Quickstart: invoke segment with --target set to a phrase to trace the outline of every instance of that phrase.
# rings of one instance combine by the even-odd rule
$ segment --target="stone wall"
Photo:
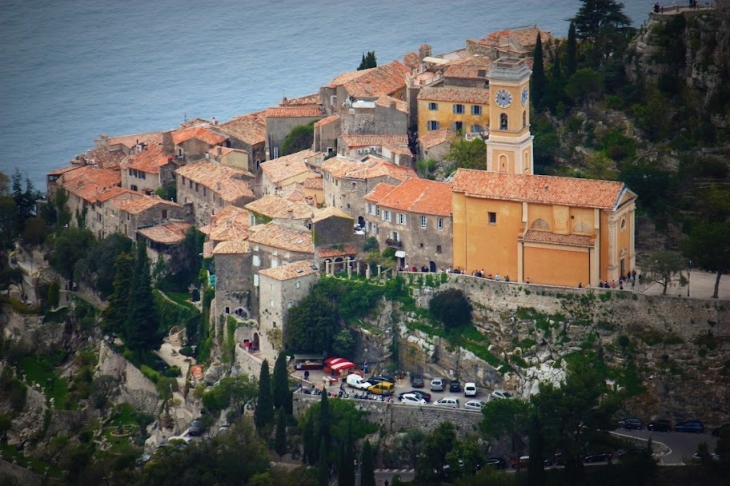
[[[136,410],[153,415],[157,411],[158,397],[155,384],[142,374],[142,372],[129,362],[121,355],[115,352],[102,341],[99,352],[99,363],[97,369],[96,376],[105,375],[111,375],[116,377],[121,381],[120,393],[117,397],[116,403],[128,403]]]

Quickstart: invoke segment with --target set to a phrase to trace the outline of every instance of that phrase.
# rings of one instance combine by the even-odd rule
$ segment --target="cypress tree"
[[[260,435],[263,435],[267,429],[273,422],[274,416],[274,412],[271,388],[271,384],[268,361],[264,360],[261,367],[259,382],[258,398],[254,414],[254,421],[256,428]]]
[[[284,353],[280,352],[276,360],[273,373],[273,387],[272,391],[274,407],[278,410],[282,408],[287,414],[291,414],[293,409],[292,398],[292,394],[289,387],[286,357]]]
[[[531,97],[533,102],[533,106],[537,109],[541,106],[542,100],[546,87],[546,79],[544,69],[544,64],[542,43],[540,34],[538,32],[533,57],[533,71],[531,79]]]
[[[361,486],[377,486],[375,475],[374,452],[368,440],[366,440],[363,446],[361,465]]]
[[[325,389],[322,396],[319,413],[319,436],[324,443],[327,455],[331,449],[331,434],[330,430],[331,422],[327,393]]]
[[[540,486],[544,485],[546,480],[543,459],[544,438],[542,432],[542,425],[537,412],[533,412],[530,417],[529,438],[529,456],[530,458],[528,466],[528,486]]]
[[[303,432],[303,459],[305,463],[311,466],[317,463],[318,454],[317,443],[317,439],[314,430],[314,419],[310,416],[306,421]]]
[[[355,477],[354,458],[351,419],[348,422],[346,442],[340,449],[340,463],[338,471],[338,485],[343,486],[355,486]]]
[[[126,323],[125,342],[128,348],[137,352],[141,359],[142,351],[158,349],[161,344],[164,333],[159,326],[159,315],[152,291],[149,263],[144,240],[141,240],[138,244],[132,287],[130,291]]]
[[[329,466],[327,458],[327,453],[324,438],[322,438],[320,442],[319,452],[318,471],[318,486],[328,486],[329,482]]]
[[[114,263],[116,273],[113,284],[114,292],[108,297],[108,306],[102,313],[105,330],[118,333],[124,335],[124,328],[126,321],[126,315],[129,308],[129,302],[133,279],[133,258],[129,255],[123,252],[116,259]]]
[[[571,21],[567,42],[567,55],[566,64],[567,76],[569,77],[574,74],[577,69],[577,42],[575,25]]]
[[[277,413],[277,422],[275,438],[274,449],[280,458],[286,453],[287,447],[286,422],[286,415],[283,409],[279,409]]]
[[[559,81],[561,77],[561,70],[559,50],[556,48],[553,66],[552,73],[553,82],[554,81]]]

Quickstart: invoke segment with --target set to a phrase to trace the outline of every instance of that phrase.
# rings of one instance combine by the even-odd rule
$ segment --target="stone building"
[[[348,99],[345,103],[346,110],[342,110],[339,115],[341,120],[341,131],[345,134],[408,135],[408,104],[404,101],[384,94],[372,100],[358,100],[352,101]]]
[[[235,206],[228,206],[212,216],[210,224],[200,227],[199,231],[206,235],[206,241],[204,244],[203,257],[208,258],[212,257],[212,252],[216,245],[224,241],[240,241],[247,240],[248,236],[249,220],[249,213],[244,209],[239,208]]]
[[[254,199],[253,193],[249,187],[250,183],[249,173],[221,165],[216,162],[206,160],[188,164],[177,169],[177,198],[180,203],[191,206],[193,210],[195,225],[199,227],[209,223],[213,214],[230,205],[241,207]]]
[[[377,238],[381,248],[390,247],[396,248],[399,266],[405,268],[415,266],[420,270],[424,265],[432,272],[450,267],[452,262],[451,184],[423,179],[411,178],[396,186],[384,183],[378,184],[366,197],[365,232]]]
[[[266,147],[267,155],[266,160],[271,160],[282,156],[282,147],[287,136],[296,127],[306,125],[324,118],[322,111],[319,107],[312,107],[286,106],[282,107],[268,108],[265,113],[266,119]]]
[[[257,174],[260,163],[266,160],[266,126],[263,112],[236,117],[229,121],[219,125],[219,129],[225,133],[229,138],[231,148],[239,149],[245,151],[248,155],[248,171]]]
[[[265,196],[244,206],[249,213],[249,222],[250,226],[266,224],[272,221],[286,223],[290,225],[295,225],[307,229],[311,229],[311,221],[316,209],[303,202],[291,201],[278,196]]]
[[[282,339],[286,332],[287,315],[290,308],[295,305],[303,298],[307,296],[311,288],[316,282],[319,276],[319,269],[314,262],[306,260],[260,271],[260,308],[259,317],[260,349],[262,357],[274,361],[281,348]]]
[[[478,55],[494,60],[504,57],[522,58],[532,56],[535,47],[538,34],[540,35],[542,44],[544,45],[553,38],[550,32],[540,30],[535,24],[531,26],[514,28],[493,32],[481,39],[466,41],[466,52],[469,56]]]
[[[337,147],[337,140],[341,132],[341,121],[339,115],[331,115],[314,123],[314,135],[313,146],[315,151],[324,153],[328,155],[336,153]]]
[[[320,206],[324,203],[323,180],[320,174],[320,176],[316,178],[310,178],[305,181],[303,185],[304,192],[306,200],[316,207]]]
[[[256,192],[262,195],[276,195],[285,187],[291,184],[298,183],[302,183],[310,178],[320,177],[320,175],[312,171],[309,164],[319,165],[324,157],[321,153],[316,152],[312,150],[305,150],[269,161],[261,164],[261,171],[257,185]]]
[[[447,128],[434,131],[430,131],[419,135],[418,142],[418,158],[422,160],[431,159],[437,162],[442,162],[450,152],[451,142],[457,133]]]
[[[217,244],[212,252],[215,264],[216,279],[215,284],[215,316],[226,315],[233,315],[243,319],[255,318],[258,314],[258,309],[254,297],[254,270],[252,266],[252,255],[248,241],[225,241]]]
[[[155,145],[140,145],[135,153],[128,156],[121,164],[122,187],[148,195],[152,195],[156,190],[166,184],[174,183],[174,171],[177,167],[172,154],[165,154],[161,144]]]
[[[104,234],[121,233],[136,241],[138,230],[171,220],[187,222],[192,215],[183,207],[179,204],[164,200],[154,196],[141,196],[126,199],[114,198],[109,201],[110,209],[106,214],[104,220],[105,229]]]
[[[216,162],[224,166],[230,167],[251,174],[251,178],[255,177],[249,170],[250,164],[248,151],[241,149],[216,146],[206,153],[206,159]]]
[[[315,260],[319,268],[324,272],[335,273],[347,270],[347,264],[350,260],[354,260],[357,253],[357,248],[355,244],[354,221],[352,217],[337,208],[331,207],[317,209],[312,220],[312,237],[315,250]]]
[[[137,240],[143,239],[147,242],[146,247],[148,256],[151,262],[156,262],[161,255],[166,261],[171,257],[172,253],[183,241],[192,225],[183,221],[168,221],[156,225],[143,228],[137,230]]]
[[[172,132],[171,137],[174,146],[173,150],[179,163],[192,162],[205,158],[206,153],[214,147],[219,146],[230,147],[229,136],[214,124],[206,123],[196,125],[181,128]]]
[[[410,167],[408,161],[411,156],[410,150],[408,150],[408,138],[406,134],[390,135],[368,134],[342,134],[339,139],[338,144],[338,151],[339,155],[353,159],[360,158],[364,155],[369,154],[374,154],[390,160],[390,157],[383,157],[383,154],[388,151],[393,152],[399,148],[407,151],[407,156],[402,160],[396,159],[403,164],[395,164]],[[396,153],[400,154],[401,150]]]
[[[362,157],[358,163],[342,157],[335,157],[327,160],[322,164],[323,179],[324,203],[329,206],[336,207],[356,219],[356,223],[362,227],[365,223],[364,217],[365,209],[364,198],[378,183],[398,184],[407,179],[418,177],[413,169],[396,165],[372,155]]]

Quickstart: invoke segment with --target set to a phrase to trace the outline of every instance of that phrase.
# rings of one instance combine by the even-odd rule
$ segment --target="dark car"
[[[719,437],[722,435],[726,435],[730,433],[730,423],[726,423],[712,430],[711,435],[715,437]]]
[[[664,419],[651,422],[647,425],[647,430],[651,431],[666,432],[670,432],[672,429],[671,422],[668,420],[662,420]]]
[[[201,435],[204,430],[204,425],[202,420],[198,419],[197,419],[192,422],[191,423],[189,427],[189,435],[192,436],[197,436]]]
[[[373,385],[383,382],[395,383],[393,382],[395,381],[391,381],[391,378],[386,376],[378,375],[374,375],[369,378],[366,381]]]
[[[612,458],[612,453],[598,453],[596,454],[591,454],[584,457],[583,460],[584,463],[605,462],[609,462]]]
[[[421,391],[416,390],[412,390],[407,392],[401,393],[398,395],[399,397],[407,393],[416,395],[418,398],[423,399],[428,403],[431,399],[432,398],[431,394]]]
[[[643,424],[641,420],[637,418],[628,418],[623,421],[623,428],[627,430],[642,430],[643,428]]]
[[[507,463],[507,462],[504,458],[500,457],[489,457],[486,461],[486,465],[500,470],[507,469],[508,464]]]
[[[422,376],[418,375],[411,375],[411,380],[410,378],[411,385],[412,387],[417,388],[423,388],[425,385],[424,381]]]
[[[449,384],[449,391],[453,393],[457,393],[461,391],[461,386],[459,381],[457,380],[451,380]]]
[[[673,429],[678,432],[701,433],[705,432],[704,431],[704,427],[701,421],[694,420],[686,421],[685,422],[677,423]]]
[[[618,456],[619,460],[625,460],[638,457],[651,457],[647,449],[643,447],[635,447],[630,449],[626,450],[619,451]]]

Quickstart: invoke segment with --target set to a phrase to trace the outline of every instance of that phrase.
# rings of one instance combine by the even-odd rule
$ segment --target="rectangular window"
[[[430,102],[428,105],[429,110],[436,111],[438,110],[438,104],[434,102]]]
[[[258,274],[254,274],[254,286],[257,287],[259,286],[259,276]]]
[[[390,222],[391,220],[391,215],[390,211],[387,210],[383,210],[382,213],[382,220]]]
[[[459,121],[457,121],[452,123],[452,127],[454,131],[459,132],[463,131],[463,122]]]
[[[437,254],[441,254],[442,253],[442,249],[441,245],[437,245],[436,252]]]
[[[166,210],[162,210],[162,219],[167,219],[168,215],[168,211]]]
[[[204,197],[207,197],[207,189],[204,185],[203,189],[203,193]]]
[[[472,105],[471,108],[471,114],[474,115],[481,115],[482,113],[482,107],[478,105]]]
[[[271,268],[275,268],[279,266],[279,263],[277,259],[273,259],[271,262]]]
[[[443,218],[438,218],[437,223],[437,229],[439,230],[443,230],[444,228],[444,223]]]
[[[301,282],[297,281],[296,284],[296,288],[300,288],[301,286]]]
[[[464,105],[460,104],[456,104],[454,105],[453,106],[453,113],[456,114],[464,114]]]
[[[472,125],[471,128],[471,132],[474,133],[480,133],[483,131],[481,125]]]
[[[427,124],[427,129],[430,131],[434,131],[439,130],[439,122],[437,121],[428,121]]]
[[[488,218],[489,224],[496,224],[497,220],[497,216],[496,212],[489,212],[488,214]]]
[[[287,304],[287,309],[289,309],[293,306],[293,302],[292,301],[288,301]]]
[[[398,222],[398,224],[405,225],[407,220],[406,219],[406,215],[404,214],[400,214],[400,212],[397,216]]]
[[[422,216],[424,215],[420,216],[420,224],[421,228],[426,228],[427,222],[426,216]]]
[[[260,266],[260,259],[258,255],[253,255],[252,264],[257,267]]]
[[[270,299],[270,307],[274,307],[274,299]]]
[[[198,192],[199,190],[199,183],[195,183],[195,192]]]

